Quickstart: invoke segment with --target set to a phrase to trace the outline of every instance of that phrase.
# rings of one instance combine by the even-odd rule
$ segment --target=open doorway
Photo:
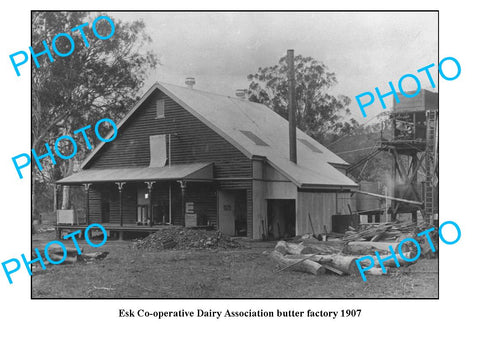
[[[113,195],[112,191],[105,187],[102,187],[100,192],[101,194],[100,209],[101,207],[101,223],[110,223],[111,211],[111,205],[113,202]]]
[[[246,190],[218,190],[218,219],[219,229],[223,234],[231,236],[247,236],[247,194]]]
[[[283,239],[295,236],[296,230],[296,215],[295,200],[291,199],[269,199],[267,204],[268,226],[268,239]]]

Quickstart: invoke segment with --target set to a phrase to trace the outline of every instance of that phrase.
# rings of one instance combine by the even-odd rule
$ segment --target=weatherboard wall
[[[239,177],[251,177],[251,161],[241,152],[213,130],[174,101],[159,91],[154,91],[151,95],[137,110],[129,120],[121,127],[115,140],[107,144],[94,156],[88,167],[92,169],[133,167],[148,167],[150,163],[150,135],[171,135],[166,141],[171,140],[171,164],[178,164],[205,162],[214,162],[214,177],[218,178]],[[165,118],[156,118],[156,103],[158,99],[165,99]]]
[[[214,162],[214,169],[215,187],[211,184],[187,183],[185,202],[193,201],[198,216],[216,225],[217,220],[216,190],[247,190],[247,234],[251,237],[253,233],[252,162],[241,152],[213,130],[174,101],[158,90],[153,92],[150,96],[124,124],[119,130],[115,140],[105,144],[84,169],[98,169],[140,167],[148,167],[150,163],[150,135],[167,135],[167,147],[171,149],[171,165],[201,162]],[[172,182],[172,223],[181,224],[181,193],[178,183]],[[136,210],[131,207],[136,204],[136,196],[132,194],[123,200],[124,208],[124,223],[136,223]],[[99,191],[93,191],[90,198],[90,218],[97,220],[101,217],[101,195]],[[111,207],[111,223],[119,223],[119,209],[115,194],[116,187],[112,186],[109,195],[113,195]],[[153,199],[153,205],[164,205],[167,197],[166,190],[161,190],[159,184],[157,191],[154,184]],[[164,118],[157,118],[157,107],[156,103],[158,99],[164,99]],[[126,187],[134,185],[127,183]],[[172,145],[168,144],[169,139]]]
[[[297,206],[297,226],[296,235],[312,234],[312,224],[313,226],[314,234],[320,234],[324,233],[324,225],[329,233],[332,231],[332,217],[336,212],[336,201],[337,197],[336,192],[312,192],[298,191]],[[310,218],[312,222],[310,223]]]

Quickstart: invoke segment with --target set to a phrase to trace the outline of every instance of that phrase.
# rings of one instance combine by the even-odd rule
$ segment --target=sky
[[[376,86],[384,93],[389,91],[388,82],[392,81],[397,86],[399,78],[406,73],[416,74],[422,82],[422,88],[432,89],[426,77],[418,74],[416,70],[438,61],[438,17],[437,12],[165,12],[116,12],[108,14],[113,18],[128,21],[141,19],[145,22],[147,31],[153,40],[150,49],[160,56],[161,64],[148,78],[146,84],[147,88],[157,81],[184,86],[185,77],[196,77],[195,88],[224,95],[235,96],[235,90],[248,87],[247,75],[256,72],[258,68],[275,65],[288,49],[294,49],[296,55],[310,56],[324,63],[330,71],[336,74],[338,83],[332,90],[332,94],[344,94],[352,99],[350,107],[353,117],[360,121],[365,121],[355,100],[355,96],[368,91],[373,92]],[[366,113],[371,116],[383,110],[377,100]],[[403,84],[405,90],[415,90],[414,81],[410,79]],[[436,66],[432,73],[437,84]],[[391,96],[385,100],[391,106]]]

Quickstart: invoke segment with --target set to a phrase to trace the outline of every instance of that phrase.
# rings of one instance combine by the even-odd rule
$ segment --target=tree
[[[324,64],[310,57],[304,57],[298,54],[294,60],[296,84],[296,96],[297,106],[296,119],[298,127],[312,137],[328,147],[351,164],[355,164],[375,150],[381,136],[391,132],[383,128],[387,116],[382,115],[377,123],[368,125],[360,124],[354,118],[349,118],[350,112],[348,107],[351,101],[348,97],[342,95],[336,96],[329,93],[337,81],[334,73],[329,71]],[[260,67],[256,74],[250,74],[247,79],[251,81],[248,91],[249,100],[267,105],[273,110],[288,120],[288,85],[286,57],[282,57],[277,65],[268,67]],[[353,171],[351,175],[357,180],[388,182],[386,174],[390,173],[391,157],[385,153],[381,153]]]
[[[32,147],[39,155],[45,152],[44,143],[52,145],[57,138],[66,134],[72,135],[73,131],[88,125],[94,126],[100,118],[109,118],[116,121],[125,114],[137,99],[137,92],[144,84],[148,71],[156,67],[159,58],[145,48],[152,40],[145,32],[145,26],[142,21],[126,22],[114,20],[115,32],[111,38],[102,41],[96,38],[91,28],[91,22],[101,13],[73,12],[34,12],[32,16],[32,48],[38,53],[45,49],[42,43],[44,39],[48,46],[52,46],[52,39],[59,33],[68,32],[74,40],[75,46],[73,53],[63,58],[52,53],[55,59],[52,63],[46,55],[38,57],[40,68],[36,68],[32,63]],[[75,165],[74,159],[58,161],[56,165],[43,163],[44,171],[40,172],[32,165],[33,178],[32,209],[36,215],[35,192],[35,181],[47,181],[51,183],[60,177],[66,176],[72,173]],[[56,46],[61,53],[67,54],[71,47],[68,38],[59,38],[56,42]],[[111,31],[111,26],[104,20],[100,20],[96,27],[100,36],[107,36]],[[90,26],[83,28],[90,47],[86,47],[80,32],[71,32],[72,29],[88,21]],[[89,150],[82,143],[75,158],[76,162],[81,161]],[[66,143],[60,145],[60,150],[65,154],[69,154],[68,150],[71,146]],[[66,189],[62,206],[68,208],[68,189]],[[88,133],[93,146],[96,139],[91,136],[91,129]]]
[[[358,164],[360,165],[349,173],[358,181],[363,180],[381,182],[385,184],[389,183],[391,167],[391,156],[386,152],[379,153],[365,161],[369,155],[378,149],[381,139],[391,139],[391,132],[387,114],[377,118],[377,122],[367,125],[358,125],[352,130],[335,139],[332,143],[328,145],[329,149],[333,151],[352,165]]]
[[[304,57],[298,54],[294,59],[296,86],[296,96],[297,106],[296,119],[298,128],[322,143],[328,140],[330,135],[342,133],[358,124],[354,119],[346,123],[342,120],[351,113],[348,107],[351,101],[348,97],[342,95],[334,96],[328,92],[337,82],[335,74],[329,71],[324,64],[310,57]],[[256,74],[251,74],[247,77],[250,82],[248,92],[249,100],[267,105],[275,112],[288,119],[288,85],[286,55],[279,60],[278,65],[267,67],[260,67]]]

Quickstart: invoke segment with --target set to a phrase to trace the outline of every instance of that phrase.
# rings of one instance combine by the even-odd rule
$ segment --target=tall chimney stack
[[[296,103],[295,86],[296,88],[295,80],[294,57],[294,50],[290,49],[287,52],[288,79],[288,107],[289,129],[289,141],[290,157],[290,161],[297,164],[297,157],[296,124]]]

